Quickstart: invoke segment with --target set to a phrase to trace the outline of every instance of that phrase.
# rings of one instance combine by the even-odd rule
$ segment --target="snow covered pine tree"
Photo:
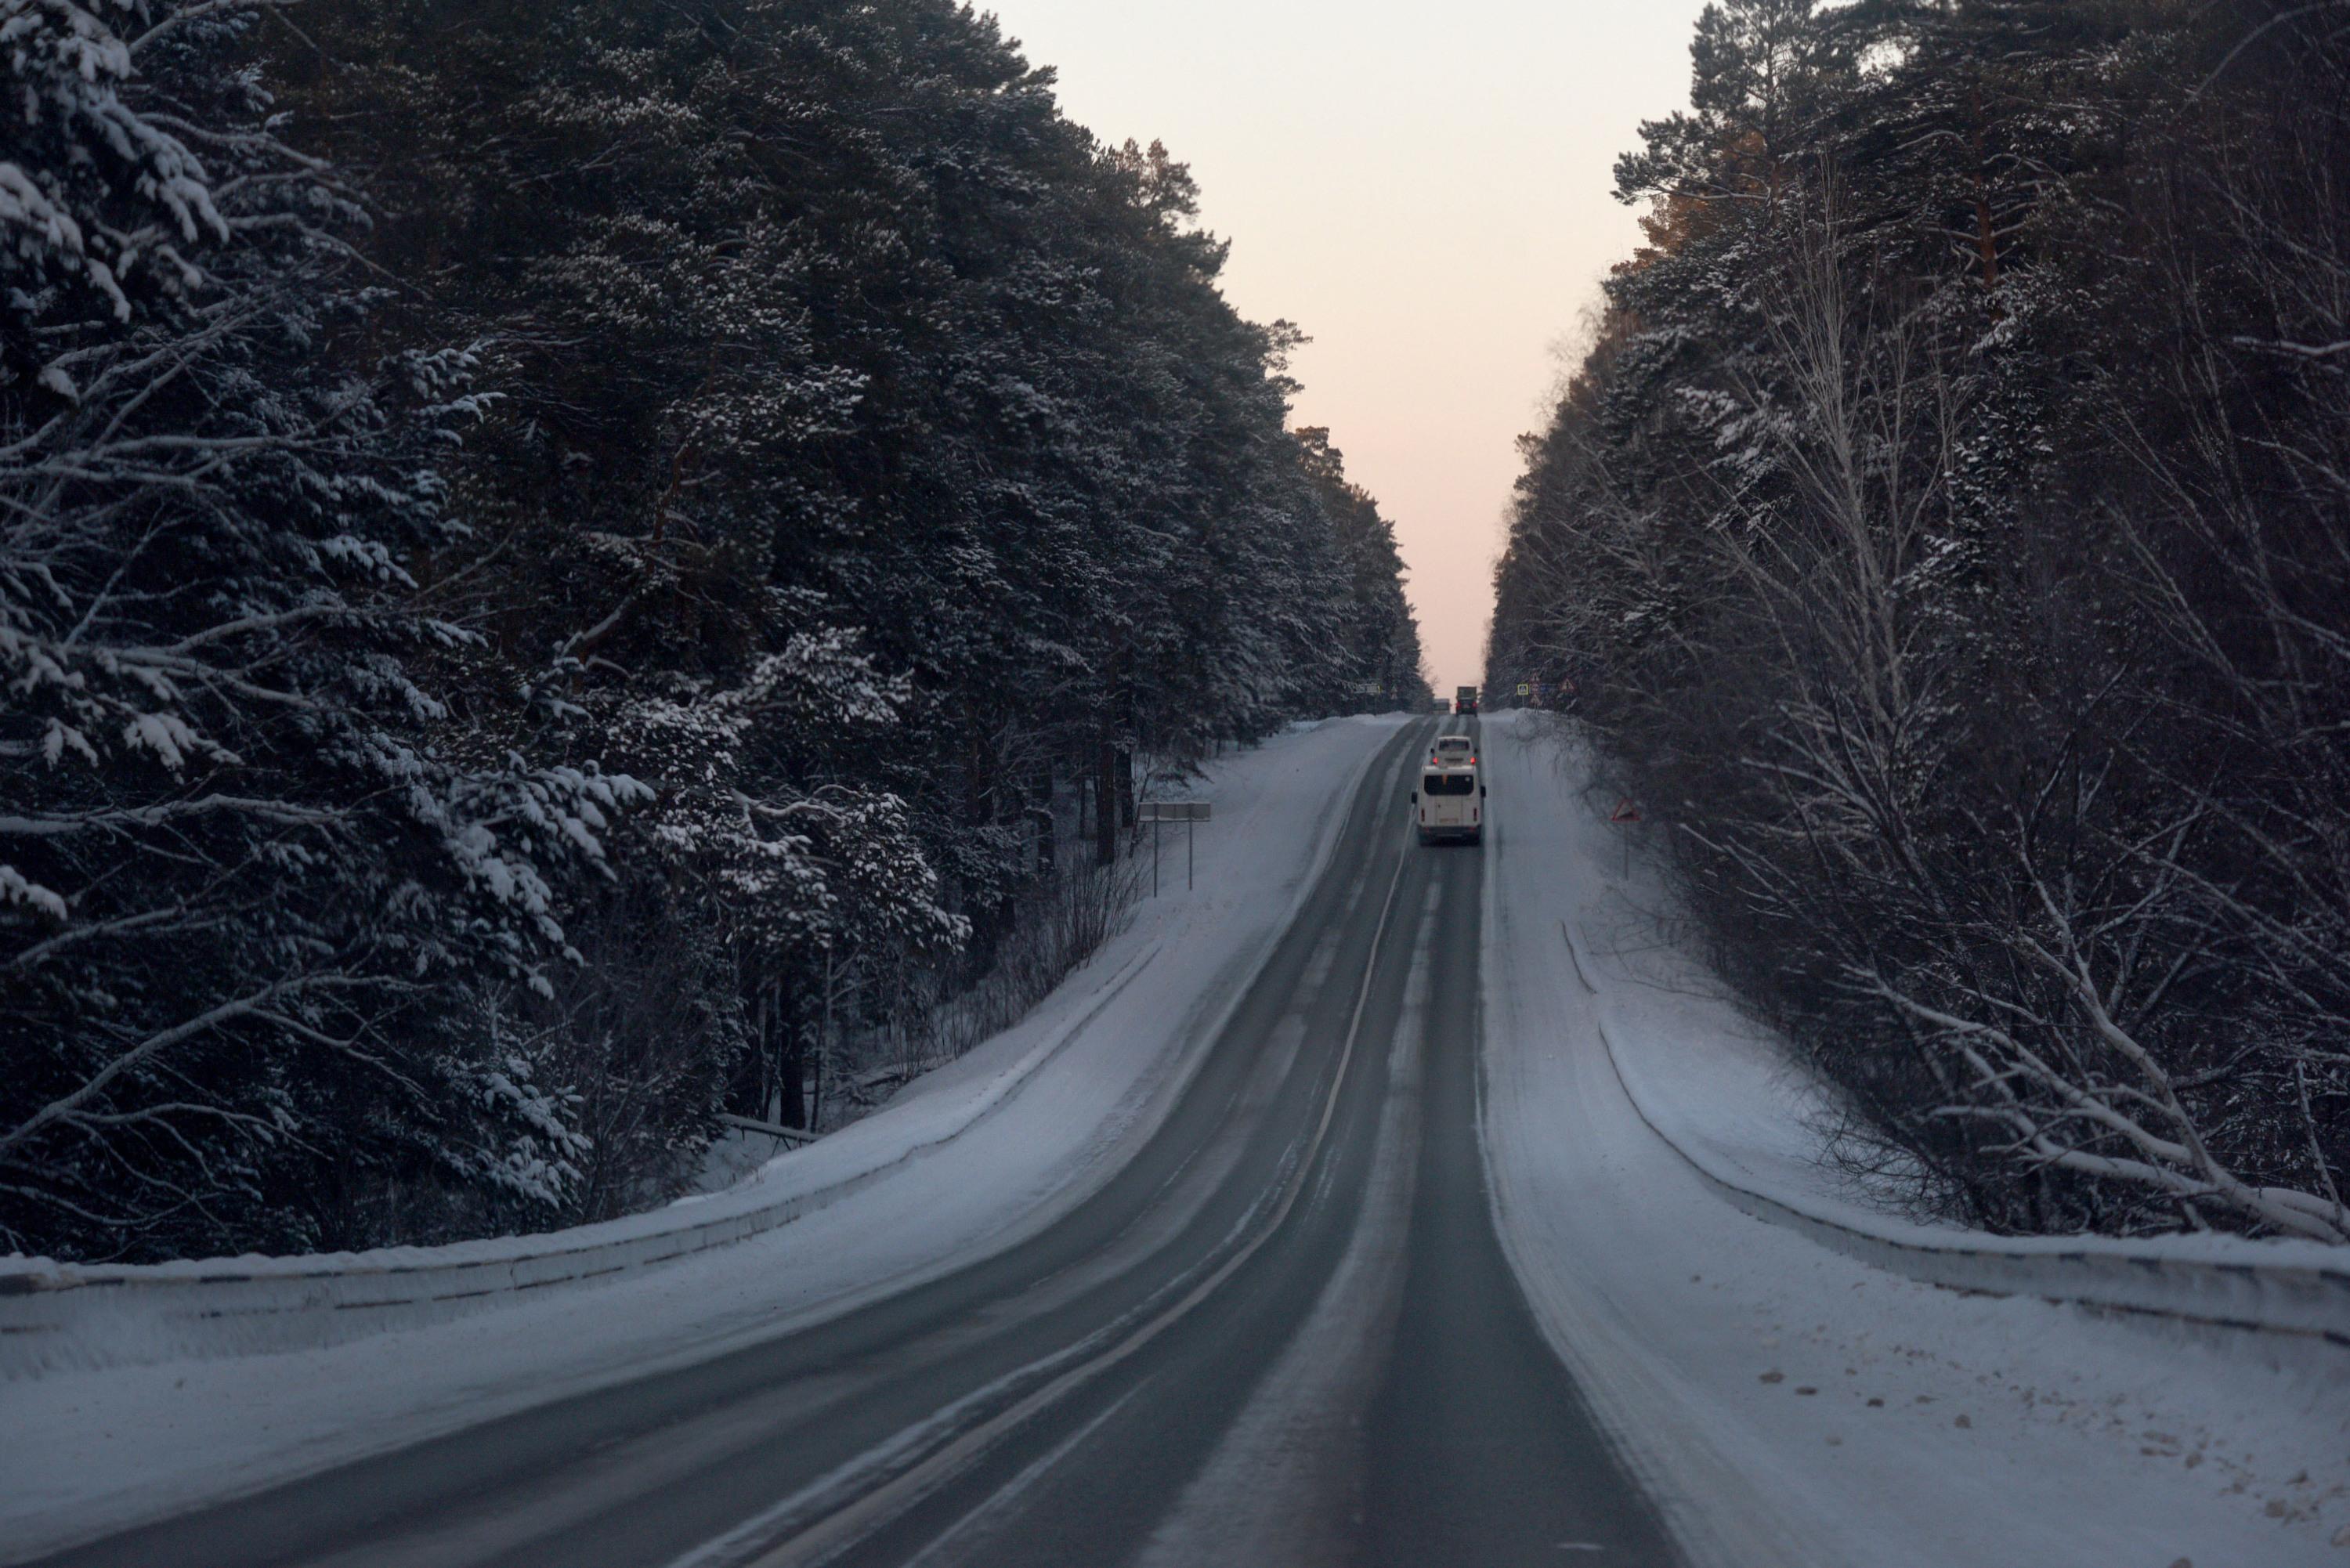
[[[412,651],[471,635],[408,612],[405,556],[452,535],[434,464],[475,410],[463,352],[371,352],[369,290],[339,239],[361,215],[330,172],[274,135],[268,100],[234,53],[272,0],[0,0],[11,131],[0,176],[0,1245],[81,1258],[173,1256],[183,1247],[301,1249],[382,1233],[372,1214],[399,1188],[440,1192],[456,1210],[548,1203],[565,1189],[577,1134],[522,1071],[460,1027],[462,977],[484,966],[530,979],[561,942],[550,885],[602,856],[598,835],[641,788],[589,766],[535,767],[509,750],[457,765],[437,742],[448,710],[410,676]]]

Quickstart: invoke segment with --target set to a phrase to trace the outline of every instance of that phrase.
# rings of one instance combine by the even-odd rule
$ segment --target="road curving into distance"
[[[56,1564],[244,1568],[795,1568],[798,1565],[1377,1565],[1662,1564],[1677,1562],[1654,1510],[1628,1478],[1530,1315],[1492,1230],[1477,1127],[1479,949],[1483,856],[1506,852],[1506,800],[1482,849],[1416,846],[1405,800],[1440,721],[1425,721],[1390,742],[1356,793],[1331,862],[1159,1130],[1101,1190],[1048,1229],[985,1262],[785,1337],[504,1418],[44,1560]]]

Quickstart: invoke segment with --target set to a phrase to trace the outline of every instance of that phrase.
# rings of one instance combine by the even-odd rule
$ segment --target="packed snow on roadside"
[[[1565,952],[1565,924],[1582,933],[1625,1071],[1677,1138],[1695,1139],[1759,1179],[1858,1214],[1859,1200],[1818,1158],[1815,1089],[1660,942],[1651,885],[1543,716],[1516,713],[1487,720],[1483,753],[1492,784],[1484,934],[1486,1152],[1503,1241],[1537,1314],[1697,1563],[1708,1568],[1977,1568],[1998,1563],[2054,1568],[2259,1568],[2350,1564],[2350,1352],[2319,1342],[2156,1325],[2030,1300],[1960,1294],[1871,1268],[1733,1208],[1641,1120],[1596,1033],[1594,1008]]]
[[[0,1386],[0,1559],[21,1558],[801,1326],[944,1272],[1035,1232],[1091,1193],[1159,1122],[1211,1035],[1217,1008],[1241,993],[1327,857],[1353,787],[1402,720],[1357,717],[1294,727],[1260,748],[1218,759],[1188,793],[1214,803],[1214,819],[1198,831],[1196,890],[1186,893],[1173,841],[1160,896],[1144,895],[1128,926],[1019,1025],[909,1086],[883,1109],[835,1135],[764,1164],[739,1187],[624,1223],[640,1227],[716,1204],[773,1199],[874,1171],[876,1179],[832,1205],[753,1240],[606,1282],[571,1286],[472,1317],[313,1351],[62,1372]]]

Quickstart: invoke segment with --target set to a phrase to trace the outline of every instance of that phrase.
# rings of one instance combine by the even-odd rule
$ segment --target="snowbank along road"
[[[276,1486],[259,1468],[219,1501],[42,1559],[80,1564],[643,1564],[676,1568],[848,1564],[1697,1564],[1706,1568],[1941,1567],[2030,1562],[2039,1568],[2350,1565],[2350,1358],[2318,1342],[2286,1356],[2032,1301],[1956,1294],[1872,1268],[1733,1209],[1639,1114],[1622,1073],[1745,1166],[1804,1179],[1801,1101],[1718,1004],[1687,985],[1641,986],[1607,924],[1643,898],[1535,727],[1513,715],[1482,727],[1492,822],[1484,850],[1415,846],[1406,797],[1440,723],[1304,739],[1343,820],[1263,964],[1191,967],[1197,1048],[1170,1055],[1160,1104],[1113,1161],[1001,1245],[723,1350],[671,1355],[634,1374],[324,1468],[288,1454]],[[135,1389],[171,1368],[19,1386],[61,1421],[84,1388],[111,1425],[139,1421]],[[1075,1115],[1087,1062],[1074,1054],[1024,1093]],[[380,1373],[402,1354],[391,1342],[301,1364]],[[1603,991],[1629,1064],[1613,1061],[1596,1027]],[[789,1264],[790,1227],[738,1252]],[[1568,928],[1594,944],[1587,980],[1570,962]],[[1131,966],[1114,953],[1100,968],[1104,994]],[[646,1304],[637,1286],[578,1298]]]

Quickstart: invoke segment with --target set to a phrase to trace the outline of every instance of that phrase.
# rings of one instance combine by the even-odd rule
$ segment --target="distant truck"
[[[1471,684],[1456,688],[1455,712],[1461,715],[1473,715],[1479,712],[1479,689]]]
[[[1461,839],[1473,846],[1482,845],[1482,808],[1486,793],[1474,763],[1437,760],[1423,769],[1419,787],[1411,794],[1419,844],[1427,845],[1448,839]]]

